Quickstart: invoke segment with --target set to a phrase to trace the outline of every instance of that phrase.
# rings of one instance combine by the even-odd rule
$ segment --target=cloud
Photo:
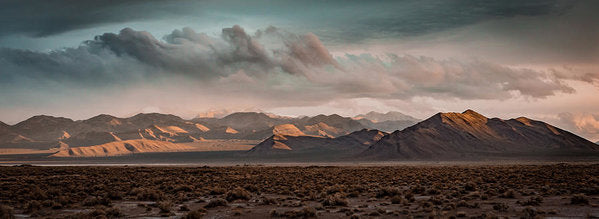
[[[227,90],[220,87],[234,87],[263,98],[284,98],[305,101],[310,98],[316,101],[338,98],[357,98],[364,97],[394,99],[407,99],[420,96],[439,98],[478,99],[507,99],[520,96],[535,98],[543,98],[560,93],[574,93],[574,89],[567,84],[568,79],[599,84],[599,75],[594,73],[578,73],[574,71],[549,69],[544,71],[522,68],[515,68],[478,60],[462,61],[451,59],[441,60],[428,57],[390,54],[379,56],[369,54],[355,55],[348,54],[334,58],[316,35],[310,33],[302,35],[291,33],[272,27],[249,34],[239,26],[224,28],[219,36],[210,36],[204,33],[198,33],[190,28],[176,30],[159,40],[147,32],[126,28],[117,33],[106,33],[84,42],[80,47],[46,52],[38,52],[15,49],[0,49],[0,82],[8,95],[12,86],[23,86],[56,84],[60,86],[89,87],[109,87],[115,84],[126,85],[138,82],[167,81],[171,78],[180,78],[197,82],[198,86],[222,91],[225,97]]]
[[[249,2],[234,0],[213,2],[209,1],[191,0],[160,1],[152,0],[117,0],[108,2],[95,0],[81,0],[77,1],[61,0],[40,1],[24,0],[5,0],[0,11],[0,35],[24,34],[41,37],[113,23],[190,17],[195,18],[206,18],[206,14],[211,15],[215,14],[253,18],[276,17],[280,20],[289,21],[289,26],[306,26],[310,29],[323,30],[317,34],[344,41],[358,41],[378,36],[391,37],[428,33],[458,27],[492,19],[520,16],[537,16],[549,14],[558,14],[569,8],[575,2],[554,0],[508,1],[474,1],[405,1],[349,2],[340,0],[326,1],[293,1],[289,0],[277,1],[276,5],[272,1],[262,0]]]
[[[546,13],[532,14],[525,16],[518,16],[496,17],[464,25],[410,37],[398,37],[386,40],[370,40],[367,45],[375,48],[370,50],[393,51],[404,51],[410,54],[417,54],[431,56],[438,58],[453,58],[476,57],[502,64],[528,66],[534,65],[541,66],[560,66],[595,65],[599,60],[599,27],[595,21],[599,19],[599,14],[595,12],[599,9],[599,1],[570,1],[568,2],[552,2],[556,5],[564,4],[568,5],[558,10],[550,10]],[[367,46],[360,45],[356,48],[363,48]],[[496,2],[501,4],[506,2]]]
[[[141,20],[158,19],[183,13],[191,13],[195,1],[180,0],[170,1],[142,0],[116,0],[107,2],[96,0],[79,0],[75,1],[65,0],[33,1],[35,0],[4,0],[0,9],[0,35],[23,34],[38,37],[44,37],[69,31],[88,28],[105,24]]]
[[[558,116],[560,120],[564,127],[577,133],[584,137],[588,138],[590,140],[595,141],[599,141],[599,114],[585,113],[560,113]]]

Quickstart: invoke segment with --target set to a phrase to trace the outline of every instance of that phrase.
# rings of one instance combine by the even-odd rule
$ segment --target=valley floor
[[[0,219],[9,214],[21,217],[80,218],[85,217],[169,217],[207,218],[238,217],[242,218],[289,217],[312,217],[333,218],[356,217],[362,218],[446,217],[484,217],[503,216],[531,218],[536,216],[553,217],[599,217],[599,164],[587,163],[560,163],[562,164],[508,165],[476,164],[464,165],[336,166],[239,166],[217,167],[200,166],[192,167],[138,167],[62,166],[48,167],[30,166],[0,167],[0,215]]]

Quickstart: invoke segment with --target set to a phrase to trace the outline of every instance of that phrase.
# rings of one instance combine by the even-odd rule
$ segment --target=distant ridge
[[[340,137],[332,138],[317,136],[306,136],[274,135],[260,143],[247,152],[252,156],[260,156],[278,154],[302,154],[309,157],[303,157],[309,160],[310,156],[325,156],[338,158],[359,153],[378,140],[386,134],[377,130],[362,129]]]
[[[373,111],[370,112],[365,114],[355,115],[354,119],[358,120],[362,119],[366,119],[370,120],[375,123],[389,121],[418,121],[418,119],[400,112],[392,111],[390,111],[386,113],[381,113]]]

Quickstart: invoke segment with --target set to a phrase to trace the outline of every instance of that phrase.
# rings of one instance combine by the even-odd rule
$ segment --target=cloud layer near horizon
[[[507,99],[520,96],[535,98],[543,98],[560,93],[572,93],[576,90],[567,84],[568,79],[594,84],[599,84],[599,73],[577,72],[566,69],[557,70],[553,69],[539,70],[511,67],[478,60],[462,61],[451,59],[439,60],[430,57],[392,54],[374,55],[366,53],[358,55],[346,54],[334,58],[316,35],[310,33],[299,35],[271,27],[249,34],[239,26],[223,29],[220,36],[212,36],[186,28],[176,30],[159,40],[147,32],[126,28],[117,33],[105,33],[83,43],[79,47],[43,52],[4,48],[0,48],[0,82],[3,92],[10,94],[11,85],[26,84],[38,86],[37,92],[44,92],[44,86],[60,86],[89,89],[108,87],[118,84],[124,85],[175,78],[197,82],[197,86],[218,90],[226,95],[227,90],[222,87],[242,87],[245,94],[252,94],[256,97],[270,98],[276,96],[301,99],[312,98],[316,101],[344,98],[368,97],[391,99],[408,99],[416,96],[465,99]]]

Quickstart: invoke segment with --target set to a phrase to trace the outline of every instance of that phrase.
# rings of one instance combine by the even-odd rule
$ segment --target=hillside
[[[535,154],[539,156],[553,152],[574,152],[595,151],[599,150],[599,146],[571,133],[542,122],[522,117],[515,119],[504,120],[497,118],[490,119],[471,110],[467,110],[462,113],[439,113],[422,122],[401,131],[396,131],[386,136],[363,152],[361,156],[373,159],[423,159],[456,158],[470,156],[474,157],[515,154]]]
[[[248,154],[254,156],[264,156],[280,154],[294,154],[298,156],[302,154],[305,156],[321,156],[326,153],[326,156],[338,158],[359,153],[378,140],[385,134],[377,130],[372,130],[365,129],[354,132],[347,135],[335,138],[331,138],[319,136],[302,136],[280,135],[274,135],[260,143],[247,152]],[[309,159],[312,157],[303,157]]]

